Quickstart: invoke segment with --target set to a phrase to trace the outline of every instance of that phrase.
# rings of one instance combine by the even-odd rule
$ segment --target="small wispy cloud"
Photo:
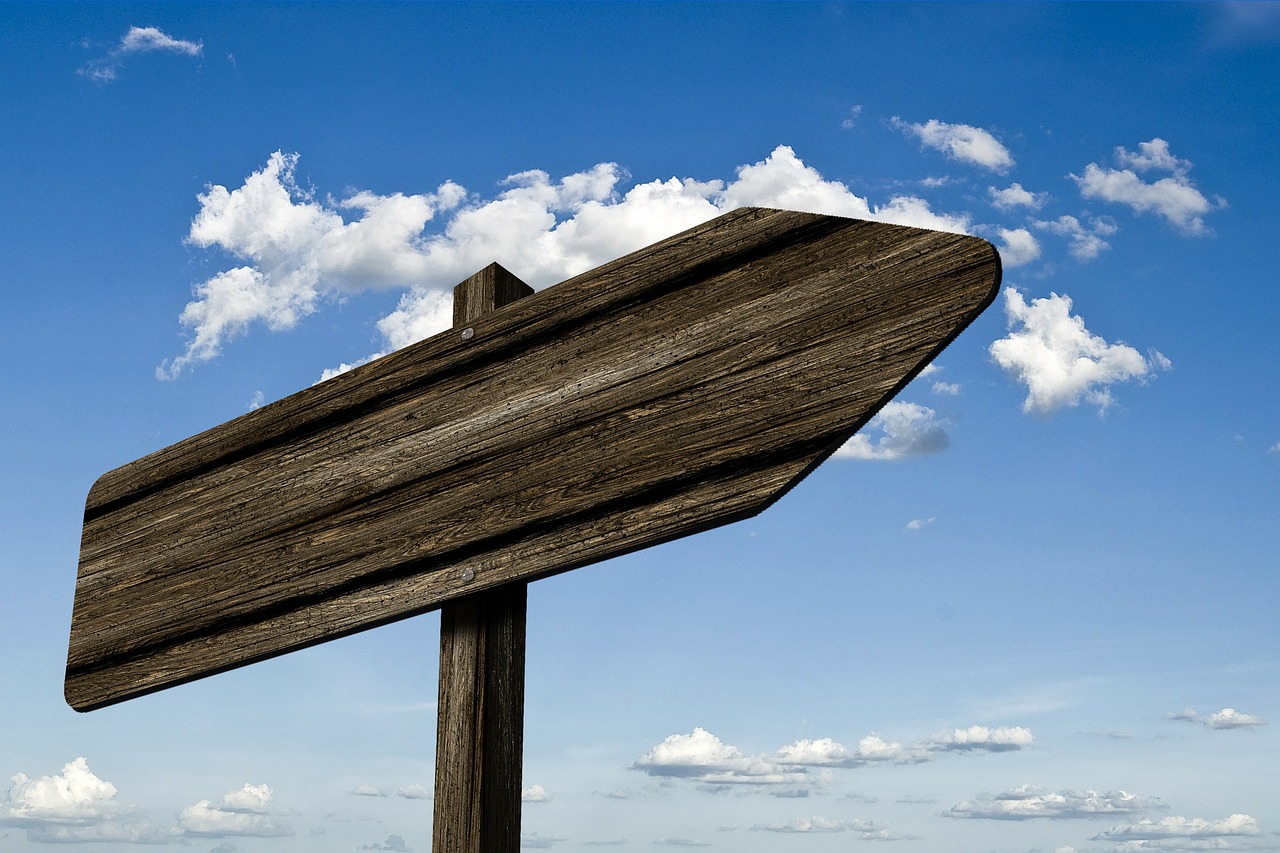
[[[1118,842],[1124,844],[1123,850],[1172,849],[1183,850],[1223,849],[1225,838],[1255,836],[1260,834],[1256,819],[1247,814],[1237,813],[1223,819],[1214,821],[1198,818],[1170,816],[1156,821],[1144,819],[1132,824],[1115,826],[1092,837],[1091,840]]]
[[[939,151],[951,159],[972,164],[1002,174],[1006,172],[1015,165],[1014,159],[1006,147],[987,130],[966,124],[954,124],[931,119],[923,123],[910,123],[894,115],[891,121],[892,126],[919,139],[924,147]]]
[[[1114,224],[1107,219],[1099,218],[1092,219],[1087,227],[1076,216],[1064,215],[1054,220],[1037,220],[1032,223],[1037,228],[1068,239],[1068,252],[1078,261],[1085,262],[1095,259],[1104,251],[1110,248],[1110,243],[1104,238],[1115,234],[1118,230]]]
[[[905,527],[905,530],[909,532],[916,532],[933,523],[936,519],[936,517],[930,517],[926,519],[914,519],[908,522]]]
[[[198,57],[203,53],[203,42],[174,38],[156,27],[141,27],[133,26],[127,31],[118,44],[104,56],[90,61],[80,68],[77,73],[95,81],[105,83],[117,79],[119,69],[126,57],[136,54],[156,52]]]
[[[778,833],[851,833],[860,840],[903,840],[905,836],[895,835],[889,828],[881,826],[871,821],[856,819],[833,819],[820,816],[787,820],[753,825],[750,830]]]
[[[851,129],[855,127],[861,115],[863,109],[861,105],[853,105],[850,109],[841,123],[842,129]]]
[[[1064,820],[1136,814],[1166,808],[1158,799],[1140,797],[1121,790],[1099,792],[1091,789],[1054,791],[1030,785],[1024,785],[993,795],[983,795],[972,800],[962,801],[942,814],[950,818],[1020,821],[1041,819]]]

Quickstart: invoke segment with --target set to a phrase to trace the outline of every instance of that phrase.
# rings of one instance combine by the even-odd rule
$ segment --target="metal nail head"
[[[475,333],[473,328],[466,328],[461,332],[461,336],[462,340],[470,340],[474,337]]]
[[[474,570],[468,568],[461,571],[461,580],[465,582],[470,582],[474,577]]]

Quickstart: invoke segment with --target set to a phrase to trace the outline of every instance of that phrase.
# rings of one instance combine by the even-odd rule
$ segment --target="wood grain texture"
[[[436,853],[519,853],[520,837],[527,582],[516,581],[442,604],[432,851]],[[495,262],[454,288],[454,327],[459,333],[473,320],[533,293],[532,289]]]
[[[521,581],[445,603],[441,610],[441,651],[432,850],[436,853],[518,853],[520,834],[527,584]]]
[[[740,209],[472,321],[470,334],[445,332],[110,472],[94,484],[87,501],[65,690],[73,708],[92,708],[438,607],[445,601],[515,580],[531,580],[752,515],[779,497],[860,427],[993,300],[1001,273],[995,248],[979,238],[834,217],[760,209]]]

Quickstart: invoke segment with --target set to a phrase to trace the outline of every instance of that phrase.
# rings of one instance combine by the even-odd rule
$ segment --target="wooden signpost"
[[[455,289],[455,328],[107,473],[93,486],[87,501],[66,675],[66,700],[78,710],[88,710],[442,607],[441,671],[436,794],[435,853],[513,853],[518,845],[525,585],[533,580],[753,515],[771,504],[858,430],[993,300],[1001,273],[995,249],[979,238],[820,215],[745,207],[535,294],[496,263]]]

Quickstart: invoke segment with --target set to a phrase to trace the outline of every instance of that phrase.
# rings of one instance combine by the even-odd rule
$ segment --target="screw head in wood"
[[[466,568],[461,571],[460,576],[462,581],[466,582],[470,582],[474,577],[474,572],[471,568]]]
[[[461,336],[462,340],[470,340],[473,338],[475,333],[473,328],[466,328],[461,332]]]

